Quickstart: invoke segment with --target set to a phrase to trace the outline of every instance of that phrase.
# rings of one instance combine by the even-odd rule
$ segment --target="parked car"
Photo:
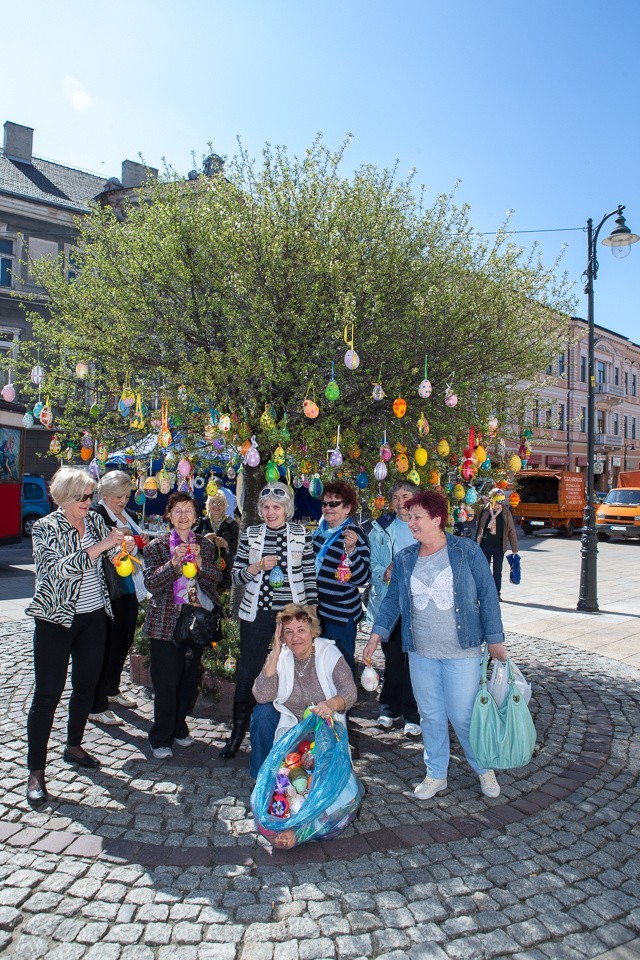
[[[605,542],[614,537],[633,538],[640,539],[640,471],[621,472],[618,479],[619,486],[609,491],[603,503],[597,508],[596,517],[596,527],[598,539]]]
[[[53,507],[48,490],[48,483],[42,478],[34,475],[24,474],[22,484],[22,531],[24,536],[31,536],[33,525],[35,521],[51,512]]]

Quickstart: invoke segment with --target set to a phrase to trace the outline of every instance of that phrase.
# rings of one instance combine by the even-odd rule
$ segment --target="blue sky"
[[[51,4],[49,0],[30,0],[28,5],[7,4],[2,17],[3,76],[0,118],[33,126],[35,154],[109,176],[119,176],[121,160],[139,158],[159,167],[163,157],[184,174],[192,167],[192,151],[201,157],[210,141],[222,156],[235,153],[237,134],[254,156],[268,139],[301,153],[320,130],[329,146],[337,146],[348,131],[355,134],[346,168],[366,162],[385,167],[398,160],[402,174],[414,167],[431,196],[449,191],[459,178],[458,200],[470,203],[474,228],[488,232],[500,226],[507,210],[515,210],[509,226],[516,231],[585,226],[588,216],[596,221],[623,202],[629,227],[640,235],[640,130],[639,0],[484,0],[326,0],[322,3],[287,0],[193,0],[189,3],[142,0]],[[602,246],[596,290],[596,322],[640,342],[640,243],[620,262]],[[577,315],[587,315],[580,277],[586,266],[586,234],[581,231],[537,235],[548,264],[568,242],[563,265],[576,285]],[[527,233],[517,239],[526,245],[535,238]]]

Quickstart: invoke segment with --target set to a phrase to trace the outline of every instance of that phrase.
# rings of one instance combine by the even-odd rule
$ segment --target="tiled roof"
[[[0,152],[0,192],[35,200],[58,206],[82,210],[87,210],[89,202],[102,192],[107,182],[105,178],[79,170],[34,157],[31,163],[9,159]]]

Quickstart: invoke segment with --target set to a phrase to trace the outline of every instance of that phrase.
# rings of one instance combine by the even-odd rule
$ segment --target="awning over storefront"
[[[541,466],[542,461],[541,457],[538,455],[535,456],[533,455],[528,458],[527,465],[529,468],[533,468]]]
[[[567,463],[567,459],[566,455],[562,456],[558,455],[547,455],[547,465],[555,467],[558,466],[562,467],[566,467]]]
[[[576,467],[586,467],[588,462],[587,458],[578,456],[577,458],[576,456]]]

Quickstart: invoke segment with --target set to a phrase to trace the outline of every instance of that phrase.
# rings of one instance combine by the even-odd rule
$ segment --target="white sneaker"
[[[171,748],[167,747],[158,748],[152,749],[152,754],[155,759],[162,760],[172,758],[173,754]]]
[[[420,737],[421,733],[421,728],[418,724],[409,722],[404,725],[404,736],[409,737],[415,738]]]
[[[490,770],[483,774],[479,775],[480,785],[482,794],[490,798],[497,798],[500,794],[500,787],[493,770]]]
[[[132,708],[137,706],[137,702],[134,698],[130,697],[123,693],[119,693],[116,695],[108,697],[110,703],[111,702],[121,706],[128,708]]]
[[[194,742],[193,736],[188,735],[184,738],[174,738],[174,743],[182,747],[187,747],[191,746]]]
[[[438,793],[447,789],[447,779],[440,779],[427,776],[414,790],[414,794],[420,799],[429,799]]]
[[[88,719],[95,723],[105,725],[123,725],[124,721],[110,710],[107,710],[102,712],[90,714],[89,715]]]
[[[376,724],[380,728],[388,730],[392,728],[395,722],[401,718],[399,717],[391,717],[385,714],[383,714],[377,719]]]

